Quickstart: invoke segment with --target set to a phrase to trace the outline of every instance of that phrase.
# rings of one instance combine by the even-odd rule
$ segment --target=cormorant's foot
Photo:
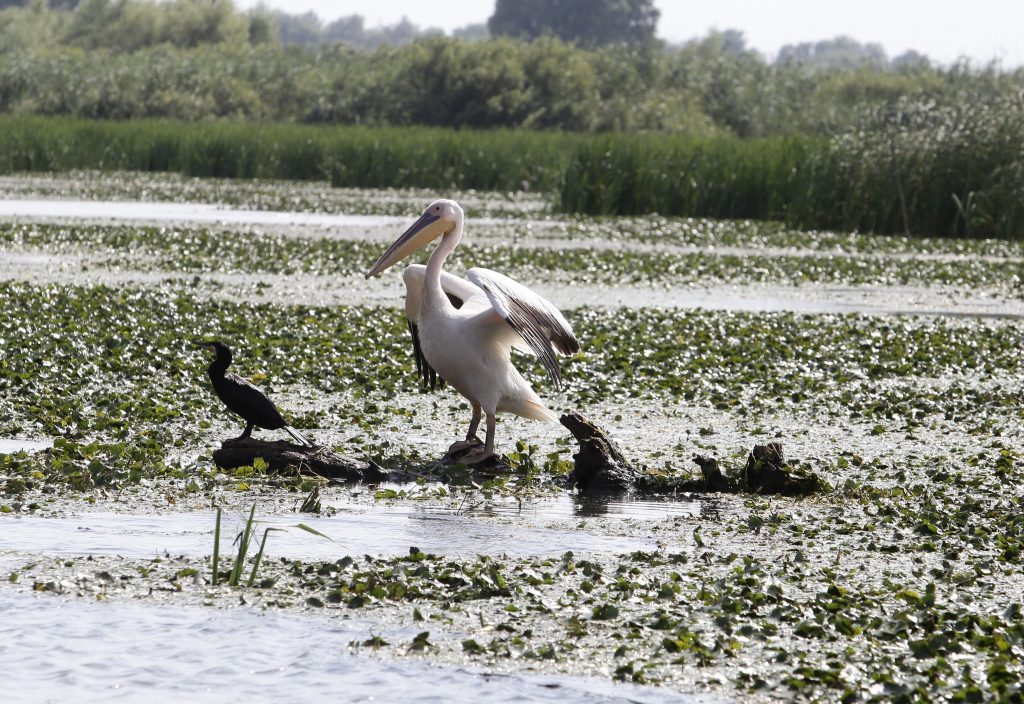
[[[231,445],[240,443],[248,439],[245,435],[233,438],[222,441],[222,445]]]

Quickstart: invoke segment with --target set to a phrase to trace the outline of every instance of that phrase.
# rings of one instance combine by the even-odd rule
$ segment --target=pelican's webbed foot
[[[500,455],[492,451],[487,450],[485,444],[475,437],[470,441],[461,441],[453,443],[440,462],[445,465],[459,464],[481,469],[481,465],[487,465],[488,470],[493,465],[507,465]]]
[[[455,442],[448,447],[448,455],[453,455],[465,452],[476,446],[483,447],[483,442],[474,435],[464,440]]]
[[[486,450],[482,443],[472,447],[459,458],[459,462],[471,466],[482,464],[493,460],[500,459],[499,455],[495,452]]]

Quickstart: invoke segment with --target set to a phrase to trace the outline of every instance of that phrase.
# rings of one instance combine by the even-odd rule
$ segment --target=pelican
[[[579,343],[566,319],[549,301],[502,274],[483,268],[470,268],[465,279],[441,271],[446,258],[454,251],[463,234],[464,212],[453,200],[442,199],[433,201],[367,272],[366,279],[377,275],[441,237],[425,265],[409,265],[402,274],[406,289],[405,306],[412,336],[417,368],[425,383],[433,388],[439,376],[469,401],[473,415],[465,441],[454,442],[448,452],[467,452],[461,460],[472,465],[495,457],[494,441],[497,412],[509,412],[530,419],[557,422],[558,416],[547,407],[511,362],[512,348],[538,356],[557,390],[562,388],[557,354],[569,355],[579,351]],[[486,419],[486,438],[482,448],[476,436],[482,413]]]

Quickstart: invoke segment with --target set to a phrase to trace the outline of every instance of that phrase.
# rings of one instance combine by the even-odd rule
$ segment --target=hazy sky
[[[975,0],[966,4],[949,0],[856,0],[836,3],[825,0],[654,0],[660,10],[659,35],[667,40],[680,41],[705,34],[709,29],[741,29],[746,35],[749,45],[772,57],[783,44],[811,41],[846,34],[862,42],[880,42],[891,58],[912,47],[945,64],[963,55],[980,64],[999,58],[1005,67],[1024,65],[1024,0]],[[493,12],[494,2],[489,0],[364,0],[235,0],[241,8],[249,8],[261,3],[293,13],[312,11],[327,21],[354,14],[364,15],[368,27],[398,22],[403,16],[422,28],[435,27],[448,31],[472,23],[484,22]]]

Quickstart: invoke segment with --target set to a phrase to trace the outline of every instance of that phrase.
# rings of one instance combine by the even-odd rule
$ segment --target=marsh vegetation
[[[708,692],[729,697],[928,701],[937,698],[1013,698],[1020,688],[1024,626],[1020,603],[1022,436],[1020,388],[1024,327],[1018,317],[759,312],[618,305],[611,297],[566,311],[585,348],[565,366],[564,396],[547,387],[541,368],[523,367],[555,408],[581,409],[611,431],[626,453],[655,477],[693,476],[692,455],[715,455],[727,470],[742,466],[751,443],[782,438],[794,463],[825,478],[832,490],[816,498],[725,497],[684,502],[685,512],[648,507],[615,520],[560,488],[575,446],[560,427],[503,423],[513,473],[481,482],[435,466],[456,421],[466,414],[457,396],[418,393],[396,286],[380,281],[382,307],[355,296],[351,284],[381,250],[376,238],[309,228],[284,233],[257,227],[7,222],[0,227],[0,263],[31,255],[49,260],[54,270],[3,268],[0,375],[0,435],[53,440],[49,450],[0,455],[0,520],[103,511],[200,517],[200,547],[178,557],[148,558],[24,553],[3,542],[6,590],[148,603],[155,609],[246,604],[284,616],[357,617],[374,624],[350,639],[349,651],[509,671],[528,669],[653,684],[663,692]],[[952,311],[965,296],[987,296],[1010,309],[1022,299],[1019,244],[989,240],[880,238],[798,230],[763,222],[633,218],[557,218],[534,200],[476,194],[476,209],[459,266],[485,262],[532,283],[563,278],[577,286],[656,286],[680,300],[695,283],[721,291],[774,285],[807,292],[830,286],[895,293],[907,283],[939,287]],[[205,356],[183,342],[216,334],[242,349],[236,365],[291,412],[289,422],[340,452],[421,475],[413,484],[355,490],[272,473],[263,462],[224,473],[213,465],[210,452],[238,429],[204,383]],[[277,207],[290,201],[312,211],[342,202],[356,212],[415,212],[423,205],[421,192],[316,193],[327,185],[207,182],[172,177],[91,175],[11,180],[20,197],[51,195],[69,187],[104,197],[213,198],[242,207]],[[321,515],[312,525],[340,546],[309,534],[315,553],[270,535],[252,586],[253,562],[246,561],[237,587],[211,581],[212,503],[234,513],[302,523],[295,513],[315,487]],[[370,516],[411,544],[345,545],[345,532],[365,530]],[[449,526],[472,542],[471,557],[446,551],[451,538],[420,526]],[[286,285],[303,276],[314,277],[321,302]],[[636,268],[636,285],[615,278],[624,261]],[[534,553],[510,550],[518,534]],[[517,222],[518,212],[533,212],[531,228]],[[240,549],[223,544],[221,565]],[[531,509],[560,501],[560,512]]]

